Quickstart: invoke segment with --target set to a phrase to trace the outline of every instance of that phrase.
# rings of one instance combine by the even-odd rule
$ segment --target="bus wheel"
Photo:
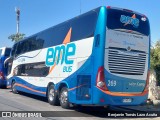
[[[18,93],[16,89],[16,84],[15,86],[16,82],[14,80],[11,85],[11,89],[14,94]]]
[[[59,105],[58,95],[56,93],[54,87],[54,85],[50,85],[47,92],[48,92],[47,95],[48,93],[47,97],[49,104],[54,105]]]
[[[68,89],[65,87],[64,86],[61,90],[59,98],[60,99],[60,103],[61,107],[66,109],[70,108],[70,104],[68,100]]]

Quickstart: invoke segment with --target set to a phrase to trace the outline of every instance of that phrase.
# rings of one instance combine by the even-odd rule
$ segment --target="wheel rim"
[[[49,100],[52,101],[53,101],[54,97],[54,89],[50,89],[49,92]]]
[[[62,104],[66,103],[68,99],[68,94],[66,90],[62,91],[60,98]]]

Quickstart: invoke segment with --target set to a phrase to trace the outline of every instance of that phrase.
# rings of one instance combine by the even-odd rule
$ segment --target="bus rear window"
[[[107,27],[110,29],[123,29],[132,30],[148,36],[149,34],[149,24],[148,19],[144,16],[142,16],[138,14],[134,13],[121,10],[113,9],[108,9],[107,16]]]

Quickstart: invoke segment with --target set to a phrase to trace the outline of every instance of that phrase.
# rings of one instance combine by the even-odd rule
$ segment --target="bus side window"
[[[19,55],[21,53],[22,49],[22,43],[20,43],[22,42],[18,43],[17,48],[15,53],[15,57]]]
[[[21,73],[25,74],[25,65],[22,65],[21,68]]]
[[[8,57],[10,56],[11,49],[10,48],[6,48],[5,52],[5,56]]]
[[[15,74],[17,76],[24,76],[25,74],[25,65],[23,64],[18,66],[15,68],[16,73],[15,71]]]
[[[17,44],[15,44],[12,49],[11,52],[11,57],[15,58],[13,57],[15,57],[15,53],[17,48]]]
[[[13,58],[12,61],[8,63],[7,68],[7,74],[8,76],[11,72],[12,65],[13,61]]]

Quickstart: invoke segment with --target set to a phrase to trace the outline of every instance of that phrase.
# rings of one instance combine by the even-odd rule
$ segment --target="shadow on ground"
[[[72,111],[68,111],[64,109],[64,111],[48,111],[46,112],[44,111],[45,116],[49,116],[52,115],[50,116],[61,117],[96,117],[107,118],[105,117],[110,118],[116,118],[120,119],[127,118],[147,118],[149,117],[152,118],[156,116],[136,116],[142,114],[146,114],[146,112],[138,113],[140,112],[134,111],[130,111],[124,110],[126,111],[120,110],[121,109],[116,110],[111,107],[103,108],[105,107],[91,106],[85,106],[75,105],[77,106],[71,105],[73,106],[69,109]],[[30,94],[21,92],[17,93],[23,96],[28,97],[45,102],[49,102],[47,100],[47,98],[43,97]],[[133,115],[127,117],[126,114],[126,113],[131,114]]]

